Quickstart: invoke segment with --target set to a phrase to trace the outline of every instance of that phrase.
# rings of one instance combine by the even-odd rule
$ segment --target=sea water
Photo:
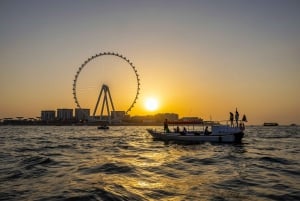
[[[245,135],[242,144],[219,144],[205,143],[189,145],[185,144],[167,143],[153,140],[146,131],[146,127],[120,127],[114,126],[107,130],[100,130],[92,126],[0,126],[0,200],[116,200],[276,200],[300,200],[300,127],[269,127],[255,126],[246,128]]]

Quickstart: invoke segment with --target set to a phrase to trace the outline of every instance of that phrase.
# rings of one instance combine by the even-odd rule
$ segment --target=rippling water
[[[146,127],[112,127],[108,130],[99,130],[95,127],[37,127],[0,126],[0,200],[122,200],[300,200],[300,127],[248,127],[242,144],[217,144],[205,143],[193,145],[184,145],[154,141],[146,132]]]

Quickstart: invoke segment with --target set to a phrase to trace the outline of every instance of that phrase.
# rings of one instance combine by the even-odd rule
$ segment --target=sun
[[[145,102],[145,106],[148,111],[153,111],[157,110],[158,106],[158,102],[156,98],[147,98]]]

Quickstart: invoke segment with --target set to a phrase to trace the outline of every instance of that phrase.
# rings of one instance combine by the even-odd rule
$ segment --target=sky
[[[78,69],[85,60],[100,52],[116,52],[128,58],[135,66],[140,77],[141,87],[140,94],[136,104],[129,114],[133,116],[170,112],[177,113],[180,117],[189,116],[197,116],[207,120],[224,120],[229,118],[229,112],[238,108],[241,115],[246,114],[250,124],[261,124],[265,122],[277,122],[281,124],[300,123],[300,1],[296,0],[212,0],[155,0],[151,1],[141,0],[29,0],[0,0],[0,118],[31,117],[40,116],[41,110],[55,110],[59,108],[76,108],[72,92],[74,78]],[[135,96],[136,80],[132,68],[117,57],[100,57],[95,60],[96,71],[91,62],[86,67],[81,75],[81,93],[81,101],[96,102],[95,98],[89,98],[88,92],[92,90],[97,95],[102,84],[109,84],[116,110],[126,110]],[[150,97],[155,98],[159,105],[157,111],[146,110],[145,101]],[[94,80],[92,84],[88,80]]]

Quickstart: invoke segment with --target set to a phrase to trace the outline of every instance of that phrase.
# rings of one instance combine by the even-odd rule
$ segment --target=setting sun
[[[150,111],[155,111],[158,107],[158,103],[157,99],[153,98],[148,98],[147,100],[146,98],[145,105],[146,109]]]

